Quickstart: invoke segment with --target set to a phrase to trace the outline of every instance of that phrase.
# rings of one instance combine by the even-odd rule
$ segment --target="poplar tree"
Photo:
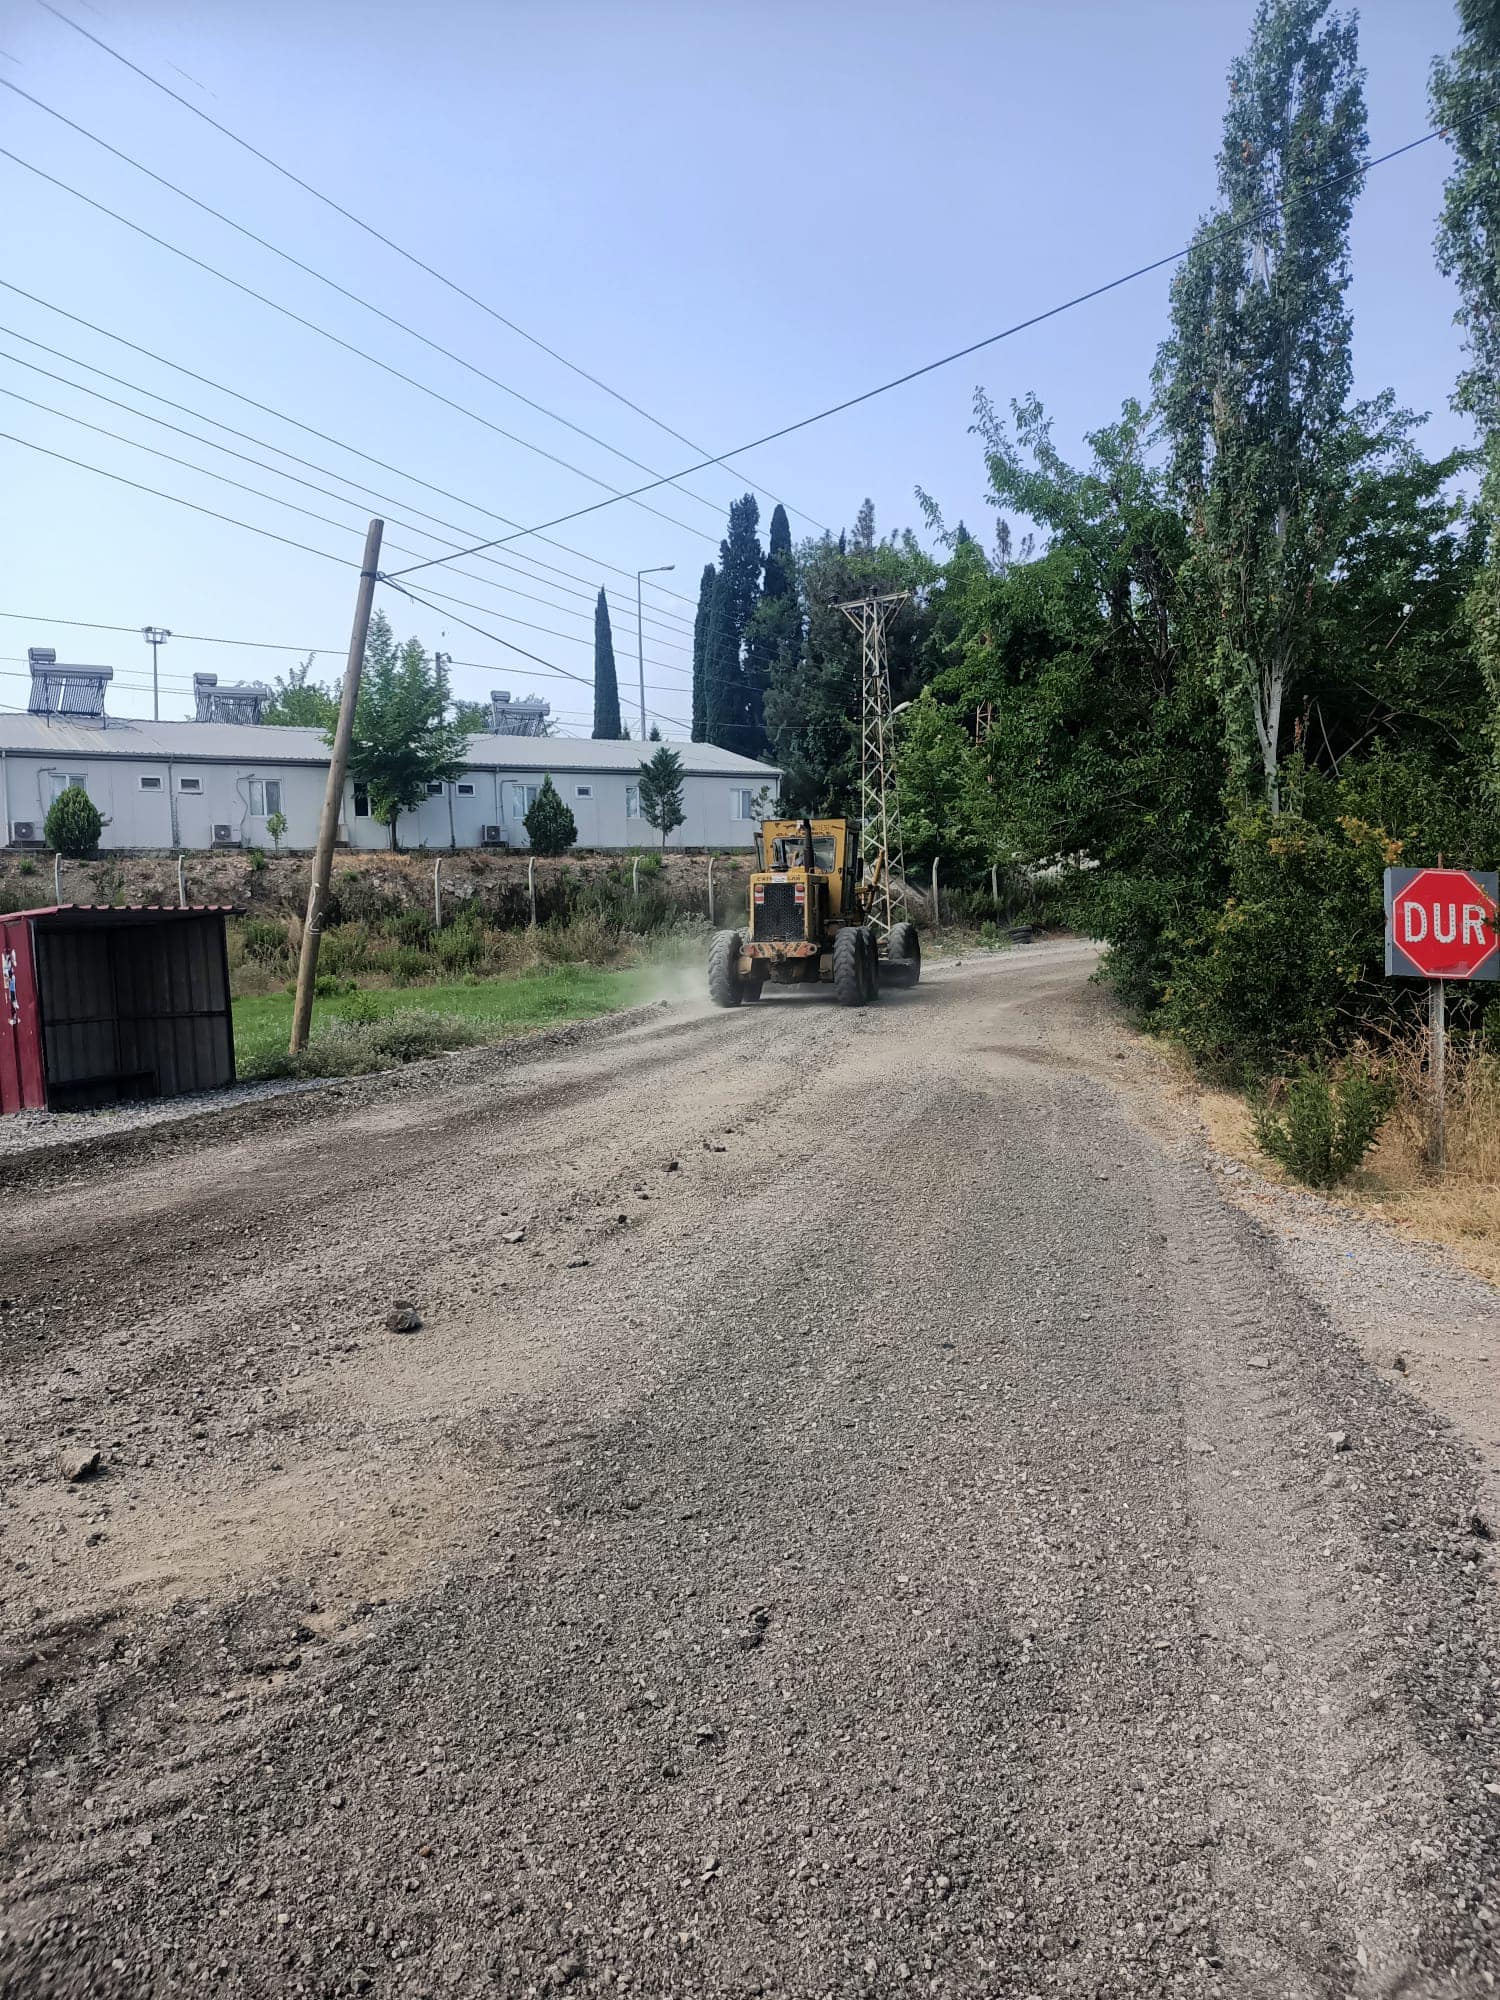
[[[1451,56],[1435,63],[1431,81],[1432,114],[1447,130],[1456,158],[1447,180],[1437,245],[1439,267],[1457,282],[1460,301],[1456,321],[1464,337],[1466,364],[1454,390],[1454,407],[1472,417],[1480,431],[1484,453],[1482,500],[1488,531],[1487,557],[1467,604],[1477,654],[1490,690],[1492,741],[1500,754],[1500,562],[1500,111],[1500,4],[1495,0],[1458,0],[1461,41]]]
[[[596,604],[594,652],[594,717],[592,735],[595,739],[620,740],[622,736],[620,706],[609,610],[605,590],[600,588]]]
[[[1257,783],[1273,813],[1279,810],[1283,710],[1288,694],[1317,658],[1313,590],[1336,560],[1335,520],[1347,490],[1345,411],[1351,383],[1349,225],[1366,155],[1365,115],[1354,18],[1329,12],[1326,0],[1259,0],[1248,51],[1232,65],[1218,172],[1221,207],[1200,226],[1172,287],[1172,332],[1158,359],[1158,385],[1170,444],[1173,481],[1188,520],[1192,546],[1183,578],[1223,711],[1232,766],[1247,791]]]
[[[708,640],[717,578],[716,567],[710,563],[703,569],[693,633],[692,672],[692,717],[691,736],[693,741],[707,741],[707,707],[706,688]]]
[[[719,570],[714,592],[705,659],[707,741],[740,754],[755,756],[760,745],[742,651],[745,634],[759,597],[762,555],[758,533],[759,509],[753,493],[747,493],[730,505],[728,534],[721,544]]]

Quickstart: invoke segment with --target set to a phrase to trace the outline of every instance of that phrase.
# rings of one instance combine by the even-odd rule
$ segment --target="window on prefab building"
[[[200,776],[180,776],[179,781],[179,793],[190,795],[202,795],[203,782]]]
[[[163,790],[163,778],[159,775],[141,775],[138,779],[139,788],[142,792],[159,793]]]
[[[475,787],[473,783],[460,782],[457,786],[457,791],[459,796],[473,796],[475,791]]]
[[[353,808],[355,817],[368,817],[370,810],[368,787],[361,783],[356,783],[353,788]]]
[[[515,801],[515,817],[520,820],[535,802],[539,794],[540,786],[517,783],[512,787]]]
[[[749,789],[733,789],[731,793],[731,819],[738,821],[747,821],[753,819],[753,796]]]
[[[49,772],[48,781],[51,801],[55,801],[67,790],[74,787],[87,791],[87,783],[86,774],[59,772]]]
[[[427,793],[429,797],[439,797],[443,796],[445,789],[443,782],[439,781],[429,781],[427,785]]]
[[[593,794],[591,785],[580,785],[576,787],[576,797],[580,799],[591,799]]]
[[[281,811],[281,787],[279,781],[263,781],[252,778],[247,784],[250,817],[264,818]]]
[[[626,819],[639,819],[641,815],[639,786],[629,784],[626,788]]]

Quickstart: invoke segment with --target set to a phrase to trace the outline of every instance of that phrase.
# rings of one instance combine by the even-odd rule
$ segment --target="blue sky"
[[[818,409],[1181,245],[1210,200],[1226,69],[1248,30],[1250,0],[1002,0],[981,4],[554,5],[257,0],[256,6],[58,0],[91,31],[561,353],[714,453]],[[447,408],[0,158],[0,276],[103,330],[95,332],[0,287],[0,386],[329,516],[316,522],[25,403],[0,396],[0,431],[307,543],[350,566],[279,544],[0,439],[0,612],[0,670],[19,677],[28,644],[116,668],[115,712],[150,713],[147,621],[170,627],[163,715],[184,713],[193,671],[270,678],[297,655],[210,644],[188,633],[319,648],[319,673],[341,669],[365,519],[387,515],[386,570],[439,552],[417,507],[478,538],[583,506],[646,475],[260,249],[9,92],[2,92],[0,145],[475,413]],[[28,0],[0,7],[0,75],[495,378],[660,473],[690,462],[684,446],[333,215]],[[429,570],[424,581],[482,608],[431,612],[380,594],[395,626],[453,654],[459,694],[502,687],[545,694],[569,731],[588,732],[591,663],[593,591],[609,587],[623,698],[634,716],[636,568],[674,563],[646,592],[647,701],[670,736],[687,717],[691,602],[742,480],[715,469],[638,505],[618,503],[554,532],[567,550],[524,539],[464,580]],[[1166,272],[744,459],[741,469],[792,507],[794,533],[847,524],[868,493],[881,531],[918,522],[917,483],[986,538],[993,526],[969,412],[976,383],[1001,402],[1035,389],[1068,451],[1146,383],[1166,312]],[[1355,223],[1356,386],[1431,411],[1429,449],[1468,438],[1446,402],[1458,362],[1451,290],[1431,261],[1446,152],[1437,143],[1373,173]],[[1374,153],[1426,130],[1426,71],[1455,33],[1448,0],[1373,0],[1360,10]],[[337,492],[331,500],[84,393],[79,382]],[[541,657],[552,673],[455,623],[458,614]],[[214,388],[117,343],[112,333],[213,380]],[[476,415],[580,469],[572,472],[475,421]],[[0,707],[24,704],[24,679],[3,678]],[[328,471],[392,495],[381,508]],[[115,633],[48,623],[63,618],[131,628]]]

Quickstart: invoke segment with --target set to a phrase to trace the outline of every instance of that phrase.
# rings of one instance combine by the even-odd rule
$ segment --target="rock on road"
[[[1061,943],[947,969],[859,1014],[793,993],[724,1015],[682,1008],[527,1054],[467,1056],[396,1080],[314,1093],[48,1162],[0,1183],[0,1343],[5,1381],[4,1872],[0,1988],[6,1995],[986,1995],[1465,1996],[1491,1991],[1500,1961],[1494,1595],[1463,1442],[1359,1357],[1255,1223],[1225,1203],[1095,988],[1089,948]]]

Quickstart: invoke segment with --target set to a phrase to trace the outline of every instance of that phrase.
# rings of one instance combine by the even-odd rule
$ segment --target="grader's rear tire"
[[[862,930],[848,925],[836,932],[833,942],[833,985],[836,999],[842,1006],[863,1006],[867,998],[867,979],[864,962],[865,954]]]
[[[726,1008],[738,1006],[744,996],[744,984],[738,968],[743,946],[741,935],[738,931],[719,931],[714,934],[709,951],[708,974],[709,996],[714,1005]]]
[[[889,935],[886,965],[890,983],[894,985],[915,986],[920,982],[921,954],[919,935],[915,925],[906,920],[893,926]]]

